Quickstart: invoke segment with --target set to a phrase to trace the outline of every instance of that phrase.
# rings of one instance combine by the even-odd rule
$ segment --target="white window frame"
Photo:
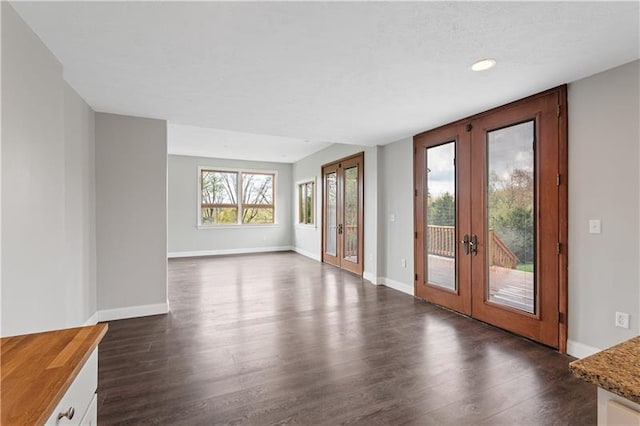
[[[294,190],[296,195],[295,208],[295,215],[296,227],[303,228],[316,229],[318,226],[317,203],[318,193],[317,179],[315,175],[314,177],[299,180],[295,182],[295,188]],[[300,214],[300,193],[299,189],[301,184],[313,183],[313,189],[314,193],[312,206],[314,223],[312,224],[307,224],[299,222]]]
[[[263,228],[274,227],[278,225],[277,204],[276,198],[278,181],[278,170],[254,169],[219,167],[211,165],[212,166],[198,166],[197,171],[197,223],[196,225],[198,229],[220,229],[241,228],[245,229],[250,228]],[[202,219],[202,208],[201,210],[202,200],[201,175],[203,170],[221,172],[229,172],[238,173],[238,192],[237,196],[238,214],[238,222],[233,224],[203,224]],[[274,219],[273,223],[266,223],[262,224],[256,223],[244,224],[241,222],[242,218],[242,173],[251,174],[273,174],[273,197]]]

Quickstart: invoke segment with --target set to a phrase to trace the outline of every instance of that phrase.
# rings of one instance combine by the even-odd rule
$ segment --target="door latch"
[[[477,255],[478,251],[478,238],[476,234],[473,234],[469,243],[470,249],[471,254],[476,255]]]
[[[461,242],[463,243],[464,253],[465,255],[469,255],[470,251],[470,238],[468,234],[465,234]]]

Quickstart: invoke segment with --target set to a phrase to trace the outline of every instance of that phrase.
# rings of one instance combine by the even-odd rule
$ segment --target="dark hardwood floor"
[[[99,396],[98,419],[100,425],[123,424],[235,424],[268,425],[274,424],[453,425],[472,424],[583,425],[596,423],[596,388],[572,377],[567,368],[571,358],[547,348],[384,287],[376,287],[351,274],[290,252],[283,253],[170,260],[169,265],[169,294],[171,314],[112,322],[99,351]]]

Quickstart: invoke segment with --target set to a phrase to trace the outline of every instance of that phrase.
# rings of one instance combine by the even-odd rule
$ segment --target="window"
[[[200,188],[199,225],[204,226],[258,224],[275,224],[274,184],[276,176],[275,172],[259,172],[235,170],[218,170],[201,168],[199,182]]]
[[[315,182],[313,180],[304,182],[298,184],[298,224],[312,225],[314,224],[315,210]]]

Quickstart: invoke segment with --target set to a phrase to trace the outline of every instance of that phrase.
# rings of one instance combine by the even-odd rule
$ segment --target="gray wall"
[[[414,242],[413,235],[414,230],[413,221],[413,198],[412,194],[413,182],[413,141],[411,137],[384,146],[382,150],[381,173],[381,210],[380,219],[381,231],[384,241],[384,256],[381,274],[386,285],[397,287],[404,287],[403,290],[413,294],[413,281],[414,267],[413,246]],[[406,267],[402,267],[402,259],[406,260]]]
[[[321,165],[364,151],[365,155],[364,164],[364,207],[365,211],[364,224],[364,277],[377,284],[378,270],[378,177],[379,147],[370,147],[354,145],[334,144],[293,164],[292,193],[296,193],[295,183],[302,180],[315,177],[317,184],[317,194],[316,211],[317,227],[304,227],[293,224],[293,241],[294,249],[300,253],[317,260],[321,258],[321,242],[322,232],[321,228],[322,190]],[[293,215],[296,207],[294,202],[291,209]]]
[[[160,306],[167,303],[167,136],[166,121],[97,113],[95,121],[96,164],[97,262],[98,307],[100,311],[139,306]]]
[[[640,321],[639,222],[640,217],[638,192],[640,156],[639,61],[604,72],[569,85],[569,232],[569,333],[568,352],[582,357],[599,348],[604,348],[639,334]],[[413,289],[413,221],[411,189],[412,185],[412,138],[383,146],[380,164],[380,227],[384,249],[380,282],[402,290]],[[631,327],[628,331],[614,326],[615,311],[628,312],[631,316]],[[588,234],[588,219],[602,219],[602,233],[598,235]],[[401,258],[407,258],[407,268],[401,268]],[[390,221],[390,214],[395,214],[395,222]]]
[[[639,228],[639,213],[638,204],[640,121],[639,95],[640,61],[631,63],[570,84],[568,92],[569,112],[569,336],[571,345],[576,343],[599,348],[603,348],[638,334],[640,321]],[[625,330],[614,326],[615,311],[631,313],[631,329]],[[588,219],[602,219],[602,233],[598,235],[588,234]]]
[[[291,182],[291,164],[232,160],[174,155],[169,155],[169,201],[168,205],[169,251],[170,256],[225,253],[282,249],[286,250],[291,248],[291,227],[292,215],[290,207],[292,203]],[[276,200],[276,225],[235,226],[222,228],[206,228],[198,229],[197,217],[198,199],[198,166],[277,171],[275,192]]]
[[[93,111],[63,82],[61,65],[6,1],[2,3],[2,227],[2,301],[1,332],[3,336],[81,325],[95,312],[95,276],[92,264],[96,258],[92,230],[94,225],[93,174]]]
[[[80,297],[83,302],[72,308],[67,308],[67,323],[74,324],[80,320],[85,321],[97,311],[96,267],[95,178],[95,113],[76,93],[65,81],[64,86],[65,122],[65,233],[67,259],[66,300],[76,300]]]

